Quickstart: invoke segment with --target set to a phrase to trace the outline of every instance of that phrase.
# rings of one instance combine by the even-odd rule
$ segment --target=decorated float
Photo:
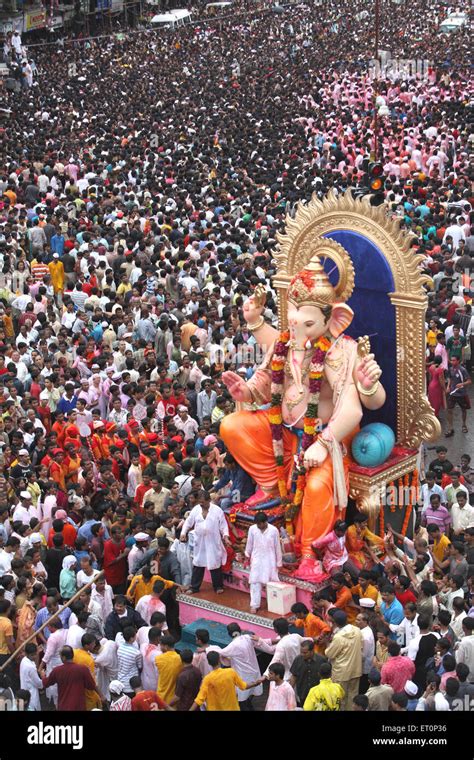
[[[308,204],[300,203],[293,217],[287,216],[285,233],[279,235],[274,257],[278,268],[272,283],[278,297],[278,331],[263,319],[266,296],[260,285],[244,307],[249,329],[265,352],[265,359],[249,383],[229,372],[223,378],[237,402],[237,412],[225,418],[220,432],[230,452],[258,483],[257,493],[244,504],[235,504],[226,511],[236,540],[244,541],[257,509],[265,509],[270,519],[288,539],[295,557],[281,573],[281,582],[294,589],[293,598],[310,606],[311,594],[327,584],[327,576],[311,547],[313,542],[330,531],[336,519],[343,518],[350,522],[356,513],[366,514],[370,531],[383,538],[388,521],[398,533],[412,535],[421,442],[437,440],[441,429],[427,398],[425,384],[425,321],[427,277],[421,272],[422,257],[413,249],[413,236],[388,217],[384,206],[372,207],[367,198],[354,198],[350,190],[343,195],[330,194],[321,201],[315,195]],[[243,620],[247,628],[266,635],[276,614],[266,611],[255,616],[248,612],[248,570],[241,561],[234,561],[226,574],[226,591],[217,598],[209,584],[192,598],[180,596],[182,622]]]

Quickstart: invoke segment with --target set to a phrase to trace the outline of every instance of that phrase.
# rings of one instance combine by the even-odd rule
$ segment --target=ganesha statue
[[[279,496],[286,505],[287,525],[294,526],[295,545],[300,561],[295,576],[311,581],[322,580],[311,543],[332,530],[335,521],[344,517],[348,496],[349,444],[359,428],[364,409],[377,410],[385,403],[385,391],[380,381],[381,370],[373,355],[344,333],[355,315],[347,303],[354,286],[354,272],[351,260],[346,250],[330,241],[322,259],[315,254],[305,268],[292,278],[287,290],[286,314],[288,329],[280,333],[264,319],[266,295],[260,286],[243,306],[247,326],[266,355],[263,362],[249,381],[230,371],[223,374],[223,380],[238,406],[253,404],[252,408],[235,412],[222,420],[220,433],[229,451],[257,483],[263,500]],[[338,272],[337,284],[332,284],[322,262],[332,257]]]

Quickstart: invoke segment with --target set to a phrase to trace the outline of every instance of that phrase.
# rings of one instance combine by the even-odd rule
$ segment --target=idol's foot
[[[267,492],[259,488],[253,495],[246,500],[245,504],[250,507],[262,503],[266,502],[278,496],[278,489],[271,492]]]
[[[319,583],[329,578],[328,574],[324,572],[320,562],[311,558],[303,558],[298,568],[292,573],[293,577],[314,583]]]

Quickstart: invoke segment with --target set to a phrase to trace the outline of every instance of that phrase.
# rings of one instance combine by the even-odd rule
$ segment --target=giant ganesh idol
[[[345,302],[351,295],[354,284],[354,273],[350,257],[342,247],[337,246],[338,282],[333,286],[318,256],[314,256],[309,264],[291,280],[287,293],[288,330],[280,334],[262,317],[266,295],[261,285],[243,307],[249,329],[266,352],[264,361],[248,383],[234,372],[224,372],[223,379],[234,399],[242,404],[253,404],[264,409],[239,411],[222,419],[221,434],[227,447],[239,463],[256,481],[265,497],[280,496],[287,505],[287,514],[295,518],[295,544],[302,561],[294,575],[309,581],[321,580],[311,547],[312,541],[330,532],[336,519],[341,518],[347,505],[348,483],[348,450],[352,439],[358,430],[364,407],[371,410],[378,409],[385,403],[385,392],[379,380],[382,371],[371,353],[358,352],[358,342],[343,334],[355,315]]]

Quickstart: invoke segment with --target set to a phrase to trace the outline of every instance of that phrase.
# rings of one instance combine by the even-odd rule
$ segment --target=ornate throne
[[[384,206],[373,208],[367,198],[355,199],[350,190],[338,197],[331,191],[321,202],[315,195],[307,205],[299,203],[294,218],[287,216],[285,234],[278,234],[278,244],[274,253],[278,269],[272,284],[279,295],[279,328],[286,329],[287,321],[285,292],[292,277],[306,266],[316,254],[325,262],[324,249],[332,249],[324,265],[330,279],[337,279],[337,251],[342,246],[352,259],[355,272],[355,287],[347,303],[356,314],[347,334],[354,338],[369,337],[372,350],[383,371],[382,380],[387,393],[387,402],[378,412],[365,412],[362,425],[376,421],[389,425],[395,433],[396,445],[388,460],[377,468],[363,468],[353,462],[350,469],[350,496],[355,502],[357,509],[368,515],[370,528],[383,533],[385,517],[391,512],[390,519],[403,532],[411,532],[409,523],[414,499],[410,496],[417,485],[417,465],[421,441],[434,441],[440,434],[440,425],[426,397],[425,350],[425,331],[424,326],[427,297],[424,286],[429,280],[421,271],[422,257],[414,253],[412,247],[413,235],[401,230],[398,222],[388,219]]]

